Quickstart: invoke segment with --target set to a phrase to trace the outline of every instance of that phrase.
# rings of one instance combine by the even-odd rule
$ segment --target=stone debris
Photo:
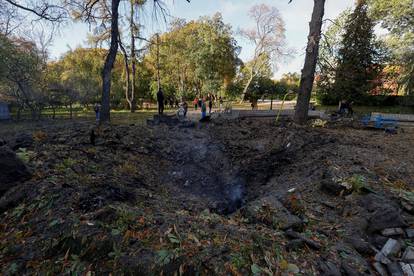
[[[404,274],[404,276],[414,276],[414,265],[412,264],[400,263],[401,268]]]
[[[406,248],[402,256],[402,260],[409,263],[414,263],[414,247],[409,246],[409,247]]]
[[[28,169],[22,160],[19,159],[16,155],[10,148],[6,146],[2,146],[0,149],[0,197],[5,193],[11,188],[17,185],[21,184],[21,182],[28,179],[31,175]]]
[[[402,269],[399,263],[395,262],[394,262],[386,265],[390,275],[395,276],[404,276],[403,270]]]
[[[382,264],[378,262],[375,262],[373,265],[374,269],[377,271],[380,276],[388,276],[388,274],[386,270]]]
[[[414,212],[414,208],[413,205],[412,205],[409,203],[403,200],[401,202],[401,206],[402,206],[404,210],[410,213],[413,213]]]
[[[282,203],[273,196],[268,196],[252,202],[243,208],[242,213],[249,221],[254,222],[261,222],[265,224],[273,227],[277,229],[285,230],[291,228],[295,229],[300,228],[302,224],[302,220],[298,217],[290,213],[288,209],[284,207]]]
[[[354,236],[350,236],[345,239],[345,241],[349,244],[359,253],[366,256],[371,256],[375,254],[375,252],[372,245],[359,236],[355,235]]]
[[[400,236],[404,235],[404,230],[401,228],[388,228],[381,231],[381,233],[382,235],[387,237],[394,236]]]
[[[309,239],[298,233],[293,231],[293,230],[290,229],[285,232],[288,237],[294,239],[299,239],[301,240],[307,245],[311,248],[317,250],[321,249],[321,245],[318,243],[310,239]]]
[[[411,239],[414,238],[414,229],[410,228],[408,228],[407,230],[406,228],[406,233],[407,237]]]
[[[377,231],[381,231],[385,229],[392,228],[399,228],[403,227],[404,228],[408,226],[408,225],[402,217],[401,214],[401,210],[387,205],[377,209],[369,219],[369,226],[368,230],[372,233]]]
[[[375,261],[380,262],[384,264],[388,264],[391,263],[390,259],[388,258],[396,256],[401,250],[401,245],[399,241],[393,239],[389,239],[383,247],[380,252],[377,253],[375,257]]]

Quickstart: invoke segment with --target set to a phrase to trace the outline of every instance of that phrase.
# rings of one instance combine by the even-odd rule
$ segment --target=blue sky
[[[198,18],[205,15],[210,16],[218,12],[222,13],[225,23],[231,24],[235,32],[241,28],[250,27],[253,23],[247,16],[248,11],[253,5],[264,3],[268,5],[274,6],[279,9],[286,24],[286,35],[288,46],[296,49],[296,53],[294,57],[285,62],[281,63],[277,72],[275,72],[275,77],[280,77],[283,73],[290,72],[300,72],[304,62],[304,53],[307,37],[309,30],[308,28],[313,6],[313,0],[295,0],[289,5],[287,0],[193,0],[189,3],[183,0],[166,0],[171,16],[189,20]],[[56,58],[69,49],[79,46],[85,45],[86,36],[89,31],[88,26],[80,23],[74,24],[72,23],[61,30],[60,34],[56,36],[53,44],[50,50],[51,57]],[[355,0],[326,0],[325,18],[333,19],[341,12],[348,7],[352,7]],[[241,38],[236,36],[238,43],[242,48],[240,57],[244,60],[250,60],[252,53],[252,46],[248,44]],[[165,26],[156,26],[152,27],[147,27],[146,33],[151,33],[165,30]]]

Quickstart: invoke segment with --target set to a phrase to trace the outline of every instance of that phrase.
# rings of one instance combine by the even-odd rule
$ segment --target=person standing
[[[96,103],[94,107],[94,109],[96,117],[96,123],[98,124],[100,120],[100,107],[98,103]]]
[[[211,115],[212,107],[213,107],[213,103],[212,96],[210,96],[208,100],[209,115]]]
[[[164,109],[164,95],[161,88],[159,88],[159,90],[157,94],[158,109],[158,113],[159,115],[163,115]]]
[[[207,109],[206,104],[206,100],[204,97],[202,101],[200,99],[201,103],[201,119],[204,119],[206,116],[206,107]]]
[[[202,106],[203,101],[203,97],[201,97],[203,96],[199,97],[198,102],[198,107],[201,108]]]
[[[184,101],[182,105],[184,110],[184,117],[186,117],[188,110],[188,106],[186,101]]]
[[[193,102],[194,106],[194,110],[197,110],[198,105],[198,101],[199,101],[197,96],[196,96]]]

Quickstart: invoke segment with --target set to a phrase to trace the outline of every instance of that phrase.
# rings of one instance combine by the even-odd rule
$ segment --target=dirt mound
[[[31,174],[25,164],[21,161],[11,149],[6,146],[1,146],[0,149],[0,197],[8,190],[16,185],[18,185],[23,181],[29,179]]]
[[[409,269],[410,244],[414,241],[414,230],[407,225],[413,225],[414,196],[411,190],[414,186],[414,142],[410,133],[391,135],[339,126],[323,128],[302,127],[287,123],[276,125],[271,119],[244,119],[231,121],[214,120],[207,124],[197,124],[190,127],[164,123],[147,127],[135,126],[104,126],[96,130],[95,146],[88,141],[92,126],[79,123],[35,129],[46,134],[32,142],[29,162],[36,174],[6,209],[1,209],[1,204],[11,198],[10,194],[0,199],[0,209],[5,210],[0,217],[0,262],[3,274],[31,274],[38,273],[67,274],[94,273],[101,274],[144,273],[226,275],[268,274],[275,275],[303,274],[362,275],[383,269],[386,273],[392,269]]]

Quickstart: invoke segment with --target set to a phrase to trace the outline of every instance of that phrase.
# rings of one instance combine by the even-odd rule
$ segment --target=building
[[[9,106],[8,104],[4,102],[0,102],[0,120],[6,120],[10,119],[10,115]]]

